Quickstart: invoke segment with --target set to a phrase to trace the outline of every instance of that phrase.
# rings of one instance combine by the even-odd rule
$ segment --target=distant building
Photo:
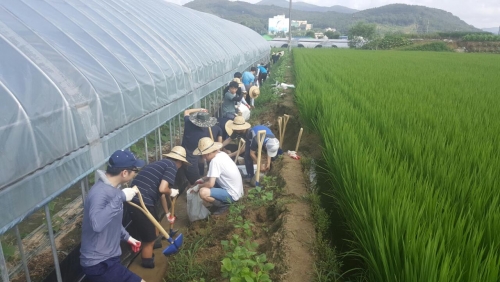
[[[307,24],[307,21],[296,20],[292,20],[291,25],[293,27],[298,28],[296,29],[307,30],[311,30],[313,25],[311,24]]]
[[[269,34],[274,34],[278,32],[285,32],[285,33],[289,31],[289,18],[286,18],[285,15],[278,15],[271,18],[269,18],[268,31]]]
[[[334,32],[337,30],[334,28],[327,28],[326,27],[325,32],[327,31],[331,31]]]
[[[317,39],[325,37],[323,36],[325,35],[321,32],[317,33],[315,33],[315,38]]]

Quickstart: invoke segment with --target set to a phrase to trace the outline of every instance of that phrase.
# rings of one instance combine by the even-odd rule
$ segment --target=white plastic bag
[[[238,110],[241,112],[243,117],[244,117],[245,121],[248,121],[250,117],[251,113],[247,106],[241,103],[240,104],[238,107]]]
[[[191,188],[187,190],[187,209],[188,217],[190,221],[191,222],[204,219],[207,218],[210,213],[208,209],[203,205],[203,200],[200,198],[198,193],[193,190],[193,188]]]

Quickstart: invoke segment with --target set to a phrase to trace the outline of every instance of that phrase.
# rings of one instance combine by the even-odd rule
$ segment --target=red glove
[[[176,217],[171,215],[169,212],[167,215],[167,219],[170,224],[174,224]]]
[[[129,237],[128,241],[127,242],[131,247],[132,251],[135,253],[139,251],[141,246],[141,242],[137,240],[132,237]]]

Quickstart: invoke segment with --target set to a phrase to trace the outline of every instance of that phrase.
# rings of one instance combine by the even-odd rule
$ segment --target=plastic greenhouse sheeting
[[[210,15],[158,0],[7,0],[0,2],[0,152],[2,163],[0,176],[0,235],[105,162],[113,150],[126,148],[194,103],[232,79],[233,74],[269,57],[270,46],[260,35],[245,27]]]

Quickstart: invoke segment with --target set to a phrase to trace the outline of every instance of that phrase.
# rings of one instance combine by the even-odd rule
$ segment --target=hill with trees
[[[303,11],[324,12],[332,11],[334,12],[350,14],[357,12],[359,10],[352,9],[344,6],[336,5],[330,7],[320,6],[303,2],[298,2],[292,1],[292,9],[297,10]],[[283,0],[263,0],[255,4],[257,5],[264,5],[271,6],[273,5],[278,7],[289,8],[289,1]]]
[[[450,31],[460,31],[475,32],[482,31],[468,24],[459,18],[448,12],[442,10],[420,6],[400,4],[393,4],[349,14],[330,11],[320,12],[292,10],[292,19],[305,20],[312,24],[314,28],[322,29],[328,27],[337,29],[341,33],[346,34],[351,26],[360,21],[368,23],[376,24],[378,33],[392,32],[413,33],[426,33]],[[258,5],[240,1],[216,0],[195,0],[184,5],[185,6],[200,11],[210,13],[229,20],[246,26],[261,34],[266,34],[268,29],[268,19],[277,15],[288,15],[288,8],[271,5]]]

